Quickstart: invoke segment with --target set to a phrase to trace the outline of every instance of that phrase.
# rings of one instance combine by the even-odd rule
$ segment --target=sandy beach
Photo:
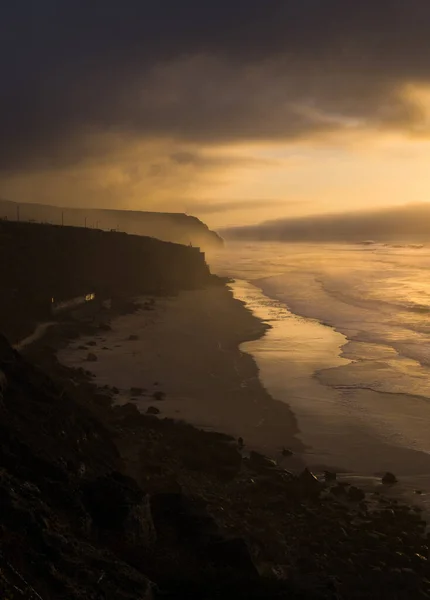
[[[173,298],[157,299],[153,310],[141,309],[136,313],[118,317],[111,321],[111,331],[103,331],[94,338],[82,337],[58,353],[59,362],[71,367],[83,367],[94,374],[94,382],[100,386],[116,387],[119,391],[115,398],[118,403],[134,402],[143,413],[152,405],[160,410],[160,415],[183,420],[202,428],[219,431],[243,438],[247,447],[280,457],[283,447],[299,452],[303,446],[295,436],[298,432],[294,416],[287,404],[273,399],[265,389],[258,378],[258,369],[252,357],[238,349],[242,342],[258,338],[264,334],[266,326],[233,298],[230,290],[221,286],[184,292]],[[93,362],[86,360],[90,351],[97,357]],[[163,400],[153,397],[158,392],[163,394]],[[296,459],[286,459],[287,464],[293,463]],[[132,388],[144,390],[139,395]]]

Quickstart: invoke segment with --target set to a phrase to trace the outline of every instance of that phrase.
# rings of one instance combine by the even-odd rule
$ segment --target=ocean
[[[258,317],[272,325],[263,338],[242,345],[242,350],[255,357],[263,384],[274,398],[289,404],[297,417],[302,439],[306,446],[305,460],[312,466],[332,466],[336,469],[361,475],[375,475],[390,469],[410,481],[412,486],[430,487],[430,248],[413,245],[386,245],[369,241],[362,244],[306,244],[268,243],[229,244],[223,252],[207,258],[215,272],[235,279],[232,290]]]

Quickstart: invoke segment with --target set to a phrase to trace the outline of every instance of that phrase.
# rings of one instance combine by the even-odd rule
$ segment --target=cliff
[[[66,227],[19,222],[1,221],[0,226],[0,278],[2,289],[0,300],[0,330],[12,339],[27,332],[29,326],[35,321],[49,319],[52,301],[57,302],[92,293],[101,298],[116,296],[135,296],[147,293],[174,293],[179,290],[204,286],[212,279],[203,253],[197,248],[165,242],[152,238],[74,227]]]
[[[61,224],[78,227],[99,228],[107,231],[113,229],[132,234],[154,237],[166,241],[208,249],[222,246],[223,242],[219,236],[208,228],[205,224],[195,217],[179,213],[166,213],[139,211],[96,209],[72,208],[26,203],[17,203],[0,199],[0,218],[11,220],[32,221],[61,225]]]

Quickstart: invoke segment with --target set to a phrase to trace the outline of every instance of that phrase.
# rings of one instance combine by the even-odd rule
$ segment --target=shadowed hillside
[[[23,203],[17,203],[0,199],[0,218],[7,218],[8,220],[35,221],[40,223],[61,224],[78,227],[97,228],[105,230],[113,229],[127,233],[154,237],[162,240],[209,249],[222,245],[222,239],[202,222],[195,217],[179,213],[167,213],[136,211],[118,210],[68,208],[37,204]]]

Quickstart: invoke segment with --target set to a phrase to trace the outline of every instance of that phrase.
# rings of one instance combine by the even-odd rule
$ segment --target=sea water
[[[259,367],[261,380],[273,397],[289,404],[297,416],[302,440],[308,446],[304,457],[311,466],[331,465],[338,469],[361,474],[372,474],[392,470],[419,486],[430,490],[430,248],[417,246],[380,244],[369,242],[361,244],[276,244],[257,243],[229,244],[223,253],[208,258],[214,271],[234,278],[233,291],[256,315],[269,323],[271,328],[262,339],[243,344],[242,350],[253,355]]]

